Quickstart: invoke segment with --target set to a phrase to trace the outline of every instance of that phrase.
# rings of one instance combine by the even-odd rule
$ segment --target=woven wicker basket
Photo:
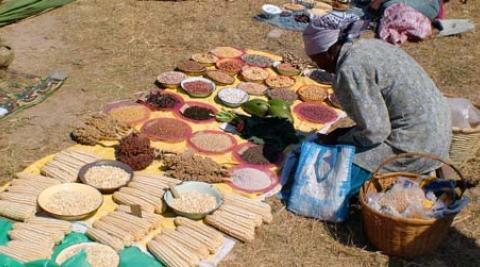
[[[453,127],[452,132],[453,134],[452,141],[449,152],[450,156],[450,161],[454,164],[459,167],[463,167],[469,160],[475,158],[476,154],[480,148],[480,124],[476,128],[467,128],[465,129]],[[474,106],[480,109],[480,104],[474,104]],[[445,97],[454,97],[454,96],[446,94]]]
[[[364,229],[371,244],[377,249],[388,255],[398,256],[406,258],[411,258],[433,252],[440,244],[446,235],[453,220],[456,215],[451,215],[438,219],[417,219],[389,216],[381,213],[373,209],[367,205],[367,197],[368,193],[385,191],[401,176],[415,180],[421,177],[417,174],[400,172],[379,174],[379,171],[386,165],[400,158],[407,157],[422,157],[439,161],[451,167],[460,177],[463,181],[464,178],[460,171],[454,166],[436,157],[430,155],[415,153],[404,153],[388,159],[380,165],[374,173],[371,180],[365,183],[361,190],[359,199],[362,207],[362,213]],[[465,188],[461,185],[461,195],[463,195]]]

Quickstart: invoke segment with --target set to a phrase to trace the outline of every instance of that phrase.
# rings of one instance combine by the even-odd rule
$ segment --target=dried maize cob
[[[217,241],[208,236],[206,236],[202,234],[184,226],[180,226],[175,229],[179,232],[189,236],[193,239],[198,241],[205,245],[210,252],[211,254],[215,254],[220,246],[222,245],[223,241],[220,243]]]
[[[181,180],[169,177],[162,175],[153,174],[147,173],[138,173],[134,175],[137,176],[135,177],[150,179],[155,181],[159,181],[165,184],[169,184],[167,185],[174,184],[178,184],[182,181]]]
[[[6,191],[13,193],[22,194],[30,194],[38,196],[46,187],[37,187],[22,185],[13,185],[6,188]]]
[[[120,193],[121,192],[137,197],[154,206],[155,210],[155,212],[159,213],[163,213],[166,208],[161,197],[157,197],[137,189],[128,187],[124,187],[120,189]]]
[[[14,220],[20,221],[24,221],[34,216],[36,212],[36,206],[35,206],[20,204],[13,202],[2,200],[0,200],[0,215]]]
[[[148,250],[160,261],[164,263],[168,266],[171,267],[190,267],[190,265],[184,260],[178,257],[172,249],[156,241],[153,240],[149,242],[148,241],[147,246]]]
[[[128,184],[128,187],[138,189],[144,191],[144,192],[155,196],[162,197],[164,196],[165,190],[154,187],[149,186],[138,182],[133,181]]]
[[[54,179],[41,175],[37,175],[24,172],[20,172],[15,174],[18,179],[14,179],[13,181],[22,180],[23,182],[23,180],[31,182],[46,184],[55,185],[60,183],[58,180]]]
[[[262,216],[259,215],[251,212],[247,210],[233,205],[224,204],[220,206],[219,210],[229,213],[233,215],[247,219],[255,223],[255,226],[261,226],[261,225],[263,221]]]
[[[167,246],[179,257],[184,260],[191,266],[198,266],[200,259],[190,250],[174,240],[166,236],[160,236],[154,240],[161,244],[165,246]]]
[[[105,245],[107,245],[113,248],[114,250],[119,251],[124,248],[124,243],[119,239],[116,237],[109,235],[108,233],[98,229],[94,228],[89,228],[86,233],[86,235],[92,239]]]
[[[143,185],[144,186],[155,188],[159,190],[165,190],[169,188],[170,187],[169,184],[167,184],[149,179],[141,178],[135,178],[135,176],[132,180],[132,181]]]
[[[61,220],[51,218],[41,217],[32,217],[26,221],[27,223],[51,229],[53,229],[64,232],[66,234],[70,233],[72,228],[72,224],[69,222]]]
[[[131,205],[140,205],[142,209],[143,210],[147,212],[154,212],[155,208],[154,206],[140,198],[121,192],[118,191],[113,194],[113,198],[115,202],[122,204]]]
[[[253,232],[255,229],[255,224],[252,220],[246,219],[236,215],[231,214],[221,210],[218,210],[214,212],[213,215],[216,215],[218,218],[223,219],[229,220],[236,223],[237,226],[242,227],[246,229],[251,229]]]
[[[192,220],[184,217],[178,217],[174,219],[174,223],[178,226],[184,226],[190,228],[195,231],[200,233],[211,238],[217,242],[217,243],[222,244],[224,239],[223,235],[221,233],[214,229],[206,225]]]
[[[13,240],[9,242],[8,242],[7,246],[11,248],[22,250],[32,253],[41,255],[45,257],[50,258],[51,254],[52,254],[53,250],[52,248],[47,248],[42,246],[42,244],[39,244],[28,241]]]
[[[208,249],[205,245],[198,241],[192,238],[185,234],[172,229],[164,229],[161,235],[164,235],[173,239],[177,242],[181,244],[195,253],[200,259],[204,259],[208,257],[210,253]]]
[[[2,246],[4,247],[0,247],[0,254],[4,254],[21,262],[28,262],[36,260],[45,259],[49,258],[47,257],[43,257],[41,254],[37,253],[31,253],[27,251],[21,249],[9,247],[7,246]]]
[[[233,237],[234,237],[243,242],[250,242],[254,240],[254,236],[255,234],[254,229],[250,228],[250,229],[242,227],[236,224],[236,222],[224,217],[220,217],[215,214],[206,216],[205,221],[208,224],[224,232]]]
[[[38,182],[34,180],[18,179],[13,179],[11,182],[10,187],[15,187],[13,186],[20,187],[26,187],[30,189],[30,190],[35,189],[33,190],[39,191],[43,190],[49,187],[53,186],[53,184],[47,183]],[[11,191],[8,187],[7,189],[10,191]]]
[[[54,230],[37,225],[26,223],[14,223],[12,229],[15,230],[25,230],[40,234],[47,236],[48,236],[56,243],[58,243],[63,240],[64,236],[64,231]]]
[[[35,206],[37,205],[37,201],[36,198],[38,198],[34,195],[28,194],[23,194],[8,192],[1,192],[0,195],[0,199],[20,204]]]
[[[262,216],[263,222],[267,223],[271,223],[273,219],[271,211],[271,206],[266,203],[231,194],[225,193],[223,195],[224,199],[224,203],[242,208],[259,215]]]
[[[153,227],[155,229],[157,229],[161,227],[163,222],[165,218],[162,216],[157,214],[151,213],[143,213],[142,215],[142,219],[143,218],[149,222]]]
[[[93,223],[93,227],[97,229],[105,232],[111,235],[120,239],[125,246],[129,246],[133,244],[135,237],[127,231],[117,227],[117,226],[105,223],[105,222],[98,220]]]
[[[140,228],[145,229],[147,232],[153,228],[150,223],[146,220],[142,218],[132,215],[127,213],[114,211],[110,213],[106,216],[110,216],[114,218],[117,218],[126,222],[128,222],[137,226]]]
[[[139,228],[139,227],[124,221],[117,218],[113,218],[108,216],[105,216],[99,219],[101,221],[112,226],[115,226],[129,233],[133,236],[134,240],[134,241],[138,241],[142,239],[147,233],[145,229]]]
[[[26,230],[10,230],[9,235],[10,239],[14,240],[18,240],[30,242],[40,244],[45,247],[48,248],[53,248],[54,244],[55,244],[54,240],[50,236]]]
[[[150,223],[152,228],[154,229],[158,229],[162,226],[162,222],[164,219],[164,217],[160,215],[153,213],[142,212],[142,216],[141,217]],[[116,211],[125,213],[132,214],[131,207],[127,205],[119,205],[116,207]]]

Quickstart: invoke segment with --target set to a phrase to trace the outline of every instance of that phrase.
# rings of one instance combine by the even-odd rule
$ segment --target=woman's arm
[[[337,75],[337,82],[335,92],[339,99],[343,108],[356,124],[354,128],[347,133],[341,136],[337,139],[338,143],[342,143],[351,144],[362,147],[371,147],[382,143],[387,139],[391,132],[391,125],[388,110],[380,90],[375,82],[376,76],[373,69],[371,73],[366,73],[358,69],[353,70],[341,70]]]

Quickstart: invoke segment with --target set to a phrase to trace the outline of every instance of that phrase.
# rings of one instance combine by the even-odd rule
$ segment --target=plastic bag
[[[123,249],[119,254],[120,256],[120,262],[119,267],[131,267],[135,266],[148,267],[164,267],[164,265],[152,257],[148,255],[143,252],[137,247],[131,247]]]
[[[296,171],[287,200],[287,208],[294,213],[304,216],[317,218],[323,220],[334,222],[340,222],[346,220],[348,213],[348,198],[352,191],[351,171],[353,159],[355,152],[355,147],[342,145],[330,146],[320,145],[313,142],[303,142],[301,148],[301,152],[297,170]]]
[[[474,128],[480,124],[480,111],[472,104],[470,100],[462,98],[447,98],[450,107],[452,120],[452,126],[460,128]]]

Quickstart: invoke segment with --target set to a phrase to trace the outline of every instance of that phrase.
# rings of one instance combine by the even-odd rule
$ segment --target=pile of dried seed
[[[212,85],[208,83],[203,81],[191,81],[193,82],[188,82],[184,84],[184,90],[192,94],[202,94],[200,95],[208,94],[213,90]]]
[[[273,63],[273,60],[270,58],[265,56],[253,54],[246,54],[242,56],[242,60],[247,64],[251,66],[254,66],[264,68],[270,67]]]
[[[225,59],[221,60],[216,63],[218,69],[225,71],[232,74],[236,74],[239,73],[244,65],[244,63],[243,61],[239,59],[232,58],[230,59]]]
[[[277,151],[272,151],[262,145],[255,145],[257,146],[253,146],[246,149],[240,154],[240,158],[246,162],[246,163],[258,165],[265,165],[274,163],[278,161],[281,154]]]
[[[230,173],[228,169],[209,158],[198,156],[191,152],[186,152],[181,154],[171,155],[164,157],[162,169],[167,176],[186,181],[200,181],[210,183],[216,183],[223,182],[225,178],[230,178]]]
[[[262,84],[251,82],[242,82],[236,87],[246,92],[250,95],[257,96],[263,96],[266,90],[267,90],[267,86],[266,86]]]
[[[148,137],[153,140],[159,141],[174,142],[180,142],[185,140],[187,136],[191,133],[191,127],[183,121],[177,119],[167,118],[158,118],[146,122],[142,128],[142,132]]]
[[[115,119],[111,116],[107,114],[95,114],[83,120],[82,125],[76,128],[72,133],[72,138],[79,143],[86,145],[93,145],[97,144],[100,140],[116,140],[121,138],[131,132],[132,130],[129,126]]]
[[[161,91],[158,91],[154,92],[150,92],[146,99],[146,103],[151,106],[155,108],[166,109],[170,109],[175,107],[180,101],[173,95],[165,93],[159,92]]]
[[[116,156],[118,160],[128,165],[133,169],[137,171],[142,170],[149,166],[153,161],[155,157],[154,153],[154,149],[150,145],[150,140],[146,137],[140,134],[132,133],[132,134],[122,139],[120,142],[116,152]]]
[[[273,89],[267,90],[266,94],[268,98],[273,99],[278,99],[286,101],[290,103],[295,102],[293,101],[297,100],[297,94],[295,91],[288,89],[280,88],[278,89]]]
[[[190,119],[195,120],[199,120],[199,121],[212,119],[215,113],[214,111],[208,108],[197,106],[191,106],[182,111],[182,115]]]
[[[181,61],[177,66],[178,70],[182,71],[183,72],[201,72],[205,71],[205,67],[199,63],[192,60]]]
[[[316,123],[320,123],[322,124],[334,121],[338,116],[337,112],[333,109],[325,105],[321,104],[315,104],[303,103],[296,106],[296,111],[300,116],[306,120]]]
[[[140,104],[132,104],[130,105],[124,105],[113,108],[108,112],[112,117],[119,121],[127,124],[131,124],[135,122],[140,121],[146,118],[149,114],[149,109],[144,106]]]
[[[186,75],[180,72],[174,71],[169,71],[161,74],[157,77],[157,81],[163,84],[170,85],[176,85],[180,84],[181,81],[186,78]]]
[[[227,134],[222,132],[201,131],[195,133],[190,139],[190,143],[197,149],[203,152],[219,153],[227,151],[232,148],[235,144],[231,137]]]

